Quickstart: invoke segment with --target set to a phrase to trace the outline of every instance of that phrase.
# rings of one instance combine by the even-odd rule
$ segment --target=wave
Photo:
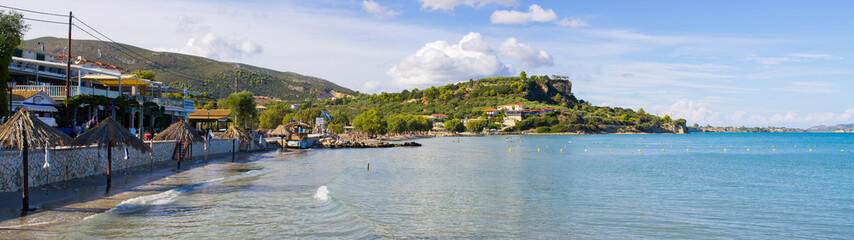
[[[259,170],[251,170],[237,175],[212,179],[199,183],[187,185],[156,194],[141,196],[125,200],[119,204],[104,213],[118,214],[121,215],[132,214],[142,212],[157,206],[163,206],[175,203],[182,194],[194,192],[196,189],[207,186],[213,183],[226,181],[253,176],[263,173]],[[91,215],[83,219],[88,219],[97,215]]]
[[[329,194],[328,188],[324,185],[324,186],[319,187],[313,197],[321,201],[327,201],[329,198],[328,194]]]

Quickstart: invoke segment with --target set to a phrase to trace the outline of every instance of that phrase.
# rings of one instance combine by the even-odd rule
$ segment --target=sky
[[[426,88],[491,76],[516,76],[523,70],[529,75],[563,75],[571,79],[575,96],[596,105],[640,109],[655,114],[687,119],[689,125],[806,127],[854,122],[854,61],[854,15],[849,13],[854,3],[849,1],[546,1],[504,0],[425,0],[207,1],[197,0],[97,1],[89,0],[67,1],[0,1],[0,5],[56,13],[74,12],[75,16],[116,41],[154,50],[185,53],[230,62],[237,62],[323,78],[363,93],[395,92],[405,89]],[[27,39],[45,36],[67,37],[66,26],[30,21],[31,29],[24,35]],[[61,21],[68,19],[25,13],[25,17]],[[80,31],[73,33],[74,39],[93,39]]]

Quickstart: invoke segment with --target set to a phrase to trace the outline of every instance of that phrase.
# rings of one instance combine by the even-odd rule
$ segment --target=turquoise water
[[[107,213],[95,215],[66,230],[64,236],[72,238],[380,238],[572,238],[576,239],[697,238],[790,238],[847,239],[854,237],[854,134],[698,134],[681,135],[526,136],[422,139],[420,148],[312,150],[296,154],[265,153],[253,156],[254,162],[209,164],[197,178],[197,184],[127,201]]]

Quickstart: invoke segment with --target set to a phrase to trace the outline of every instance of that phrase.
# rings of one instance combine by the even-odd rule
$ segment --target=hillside
[[[425,89],[404,90],[398,93],[386,93],[367,95],[356,98],[348,98],[328,100],[324,103],[326,108],[338,112],[352,119],[363,111],[374,108],[387,117],[398,115],[419,115],[442,114],[448,115],[452,118],[480,118],[485,108],[495,108],[499,105],[521,103],[528,109],[555,108],[561,112],[527,117],[510,130],[546,132],[557,133],[566,132],[599,133],[639,132],[660,133],[687,133],[685,119],[673,120],[668,116],[660,117],[649,114],[640,109],[636,111],[629,109],[591,106],[588,102],[578,99],[571,93],[572,83],[559,76],[534,76],[529,78],[523,74],[519,77],[492,77]],[[500,124],[499,120],[494,120],[493,124]]]
[[[823,125],[810,127],[810,128],[806,130],[811,131],[821,132],[840,131],[850,131],[854,130],[854,123],[850,124],[838,124],[833,126],[829,126]]]
[[[248,90],[259,96],[265,96],[287,100],[324,99],[343,94],[354,95],[353,91],[326,80],[290,72],[281,72],[273,70],[244,64],[221,62],[206,58],[176,53],[152,51],[125,44],[121,44],[144,57],[163,65],[159,67],[146,61],[140,61],[128,54],[121,52],[111,45],[91,40],[72,40],[72,56],[82,56],[89,60],[115,65],[122,68],[128,73],[138,70],[151,70],[155,72],[157,81],[163,82],[172,86],[181,88],[185,86],[192,91],[207,92],[214,98],[221,98],[234,91],[234,79],[238,77],[238,86],[241,91]],[[45,51],[58,54],[64,54],[67,47],[67,39],[44,37],[24,41],[24,48],[39,49],[38,42],[45,42]]]

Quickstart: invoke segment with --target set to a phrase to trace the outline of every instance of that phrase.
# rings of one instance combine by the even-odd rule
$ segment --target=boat
[[[295,122],[284,126],[288,130],[288,134],[286,137],[286,147],[289,148],[305,149],[313,147],[317,142],[321,135],[322,134],[310,134],[311,127],[307,124],[300,122]]]

